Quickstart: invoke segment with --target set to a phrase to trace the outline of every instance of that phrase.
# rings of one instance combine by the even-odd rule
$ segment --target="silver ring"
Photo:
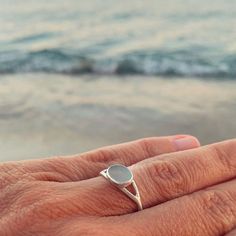
[[[143,209],[139,192],[138,188],[134,180],[132,172],[125,166],[120,164],[115,164],[113,165],[112,165],[106,169],[100,172],[101,173],[99,174],[111,182],[110,183],[114,185],[118,188],[123,192],[138,205],[138,210],[142,210]],[[126,188],[131,185],[132,185],[135,192],[135,194],[132,193]]]

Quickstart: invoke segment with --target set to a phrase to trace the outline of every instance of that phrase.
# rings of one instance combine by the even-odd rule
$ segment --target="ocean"
[[[188,133],[198,136],[203,145],[209,143],[235,137],[236,131],[235,119],[236,111],[236,0],[197,0],[131,0],[127,1],[105,0],[84,1],[72,0],[42,1],[30,0],[0,0],[0,148],[2,161],[25,159],[82,152],[98,147],[143,137],[165,135],[180,133]]]
[[[213,2],[208,0],[168,0],[164,1],[156,0],[131,0],[127,1],[105,0],[88,1],[66,0],[49,1],[26,0],[22,1],[12,0],[0,0],[1,7],[0,12],[0,73],[40,72],[55,73],[78,74],[90,73],[95,74],[116,74],[120,75],[133,74],[170,76],[191,76],[204,77],[235,78],[236,72],[236,32],[235,28],[236,22],[236,0],[217,0]]]

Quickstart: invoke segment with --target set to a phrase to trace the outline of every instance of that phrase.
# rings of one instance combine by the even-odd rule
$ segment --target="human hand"
[[[145,159],[165,153],[178,151],[200,146],[198,142],[194,137],[181,135],[159,138],[148,138],[124,144],[107,147],[77,156],[52,158],[39,160],[29,160],[25,161],[4,163],[0,164],[0,236],[31,235],[64,235],[101,235],[99,234],[107,235],[112,228],[113,217],[102,218],[105,215],[121,215],[129,212],[136,211],[136,207],[133,203],[100,177],[97,177],[100,171],[113,163],[121,163],[125,165],[130,166]],[[111,195],[117,200],[113,206],[108,200]],[[98,190],[98,185],[107,191],[100,194]],[[103,220],[111,222],[102,224]],[[101,227],[99,232],[96,227]],[[92,185],[86,181],[92,181]]]
[[[176,150],[172,142],[168,139],[156,139],[141,141],[132,144],[126,144],[122,147],[114,147],[81,155],[80,157],[62,158],[1,164],[0,223],[0,235],[147,235],[190,235],[213,236],[226,234],[236,226],[236,183],[234,179],[236,174],[236,140],[231,140],[191,150],[155,156],[158,154]],[[99,171],[114,162],[118,162],[130,166],[140,191],[143,205],[146,209],[140,212],[135,212],[137,206],[121,192],[101,177],[96,177]],[[235,235],[233,230],[230,235]]]

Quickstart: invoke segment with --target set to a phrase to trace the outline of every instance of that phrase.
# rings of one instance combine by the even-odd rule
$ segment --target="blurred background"
[[[71,154],[85,151],[98,147],[144,137],[183,133],[196,135],[203,144],[236,137],[236,29],[236,0],[131,0],[127,1],[119,0],[50,0],[0,0],[0,161],[4,161],[37,158],[53,155]]]

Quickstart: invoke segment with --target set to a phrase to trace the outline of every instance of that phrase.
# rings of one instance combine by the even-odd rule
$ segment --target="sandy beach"
[[[81,1],[71,0],[54,2],[46,0],[36,1],[3,1],[0,10],[0,132],[0,161],[16,160],[45,157],[53,155],[65,155],[82,152],[99,147],[145,137],[184,133],[195,135],[205,144],[236,137],[236,126],[235,122],[236,112],[236,48],[235,43],[236,33],[235,29],[236,2],[219,0],[213,2],[208,0],[190,1],[179,0],[173,1],[161,1],[149,0],[141,1],[131,0],[124,3],[120,1]]]
[[[200,140],[204,144],[236,137],[236,126],[234,117],[236,117],[236,82],[232,80],[204,80],[191,78],[169,78],[136,76],[130,77],[81,75],[75,76],[40,74],[1,75],[0,86],[0,150],[1,154],[0,161],[18,160],[45,157],[53,155],[65,155],[82,152],[102,146],[123,142],[143,137],[185,133],[196,135]]]

